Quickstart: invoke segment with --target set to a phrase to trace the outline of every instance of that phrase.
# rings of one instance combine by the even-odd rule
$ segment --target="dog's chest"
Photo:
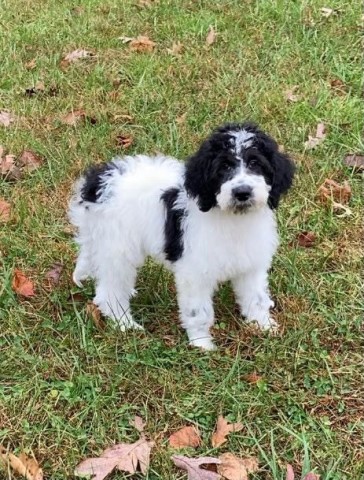
[[[243,272],[258,268],[268,268],[278,243],[275,218],[273,213],[268,209],[241,215],[226,215],[213,211],[211,215],[201,214],[186,219],[183,238],[184,252],[180,261],[186,268],[191,268],[200,274],[209,275],[219,281],[231,279]]]

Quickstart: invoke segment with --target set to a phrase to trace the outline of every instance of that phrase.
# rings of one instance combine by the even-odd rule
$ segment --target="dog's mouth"
[[[238,201],[234,199],[231,203],[230,210],[237,214],[242,214],[246,212],[255,206],[255,202],[251,199],[250,199],[246,201]]]

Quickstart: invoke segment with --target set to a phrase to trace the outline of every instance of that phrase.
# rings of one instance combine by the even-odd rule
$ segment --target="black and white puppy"
[[[70,220],[78,229],[77,242],[80,248],[73,279],[77,285],[90,276],[97,283],[94,301],[103,314],[114,319],[122,329],[142,328],[133,320],[128,299],[133,295],[138,269],[149,255],[166,266],[175,274],[181,323],[186,330],[191,344],[206,349],[214,348],[210,331],[214,318],[212,299],[214,291],[220,282],[231,280],[243,316],[250,322],[255,322],[263,329],[276,328],[276,323],[270,316],[269,308],[274,304],[269,297],[267,274],[278,243],[275,214],[281,195],[290,188],[295,168],[288,156],[278,151],[277,143],[252,123],[227,124],[216,130],[184,164],[173,158],[160,155],[153,157],[142,155],[115,158],[111,162],[90,168],[76,185],[76,190],[70,206]]]

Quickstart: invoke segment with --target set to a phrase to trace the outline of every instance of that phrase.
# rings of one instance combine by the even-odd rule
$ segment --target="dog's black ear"
[[[185,187],[188,195],[196,199],[199,209],[204,212],[206,212],[217,205],[216,199],[217,179],[215,174],[216,162],[215,158],[216,154],[213,150],[211,143],[209,141],[205,141],[201,146],[197,153],[190,157],[187,161],[185,175]]]
[[[211,184],[211,179],[212,159],[209,155],[201,154],[200,151],[188,159],[186,166],[185,177],[185,187],[189,196],[196,199],[199,209],[204,212],[208,211],[216,205],[216,199],[214,191]]]
[[[274,209],[278,208],[279,201],[282,194],[286,193],[292,184],[295,171],[295,167],[292,161],[289,156],[285,154],[278,151],[278,148],[276,148],[272,156],[271,161],[272,166],[273,164],[274,172],[273,181],[268,201],[270,207]]]

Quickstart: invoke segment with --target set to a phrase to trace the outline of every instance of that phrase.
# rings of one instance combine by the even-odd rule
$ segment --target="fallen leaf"
[[[247,375],[244,378],[247,382],[252,383],[256,383],[262,380],[263,378],[263,377],[259,375],[255,372],[252,373]]]
[[[343,161],[346,166],[350,167],[355,171],[359,172],[363,172],[364,170],[364,154],[349,154],[345,156]]]
[[[342,80],[338,79],[334,79],[330,81],[330,87],[340,95],[345,95],[346,93],[346,86],[344,82]]]
[[[176,466],[181,469],[187,471],[188,476],[188,480],[220,480],[221,478],[220,474],[212,471],[201,468],[204,465],[218,465],[222,462],[218,458],[210,457],[189,458],[189,457],[178,455],[173,455],[171,458]]]
[[[201,443],[201,439],[198,430],[193,426],[185,426],[176,432],[172,434],[169,438],[169,445],[174,448],[181,448],[190,447],[197,448]]]
[[[77,49],[69,53],[64,57],[64,61],[71,63],[77,61],[81,59],[93,57],[95,56],[94,53],[84,49]]]
[[[20,179],[21,177],[21,173],[20,169],[16,166],[15,161],[15,155],[9,154],[2,157],[0,155],[0,176],[4,179],[10,181],[15,181]]]
[[[253,473],[257,471],[259,467],[258,464],[258,460],[254,457],[243,458],[239,458],[234,455],[230,453],[221,454],[219,458],[221,462],[217,467],[218,473],[222,475],[226,480],[248,480],[249,473]]]
[[[323,7],[320,9],[322,16],[323,16],[327,18],[331,16],[334,12],[334,9],[325,7]]]
[[[233,432],[237,432],[242,430],[244,426],[241,422],[233,423],[228,423],[224,417],[220,415],[217,421],[216,430],[212,436],[212,446],[215,448],[220,446],[227,441],[227,435]]]
[[[21,270],[15,268],[12,283],[12,287],[15,292],[19,295],[26,297],[30,297],[35,296],[33,283],[29,280]]]
[[[42,163],[42,159],[41,157],[30,150],[24,150],[20,156],[18,160],[19,165],[26,171],[32,171],[40,167]]]
[[[130,421],[130,425],[134,427],[138,432],[143,433],[144,431],[145,423],[141,417],[136,415],[132,421]]]
[[[5,199],[0,198],[0,222],[3,223],[7,222],[10,218],[10,204],[4,200]]]
[[[308,139],[304,144],[307,149],[313,149],[320,145],[324,140],[326,137],[325,129],[325,125],[323,123],[319,123],[316,130],[316,134],[313,138],[310,134],[308,137]]]
[[[80,16],[84,14],[84,7],[80,6],[77,6],[71,9],[71,13],[76,16]]]
[[[331,201],[339,203],[344,204],[348,203],[351,197],[351,188],[347,180],[343,182],[345,183],[340,184],[331,179],[327,178],[319,188],[318,192],[319,198],[323,203],[327,203],[327,201]]]
[[[43,472],[35,458],[30,458],[23,453],[18,457],[11,453],[7,451],[4,447],[0,445],[0,460],[4,463],[6,468],[10,466],[13,471],[18,474],[23,476],[28,480],[43,480]]]
[[[213,26],[210,26],[209,29],[209,31],[206,38],[206,45],[209,46],[213,44],[216,41],[217,33],[214,29]]]
[[[54,263],[52,267],[45,275],[46,279],[50,281],[53,285],[55,285],[59,283],[60,277],[61,274],[63,269],[63,265],[61,263],[57,262],[55,263]]]
[[[36,59],[33,59],[31,60],[24,65],[27,70],[33,70],[36,66]]]
[[[32,87],[28,87],[30,88],[25,89],[25,95],[29,96],[33,96],[39,93],[43,93],[45,90],[45,86],[43,82],[38,82]]]
[[[138,37],[130,41],[130,48],[135,51],[142,52],[151,52],[155,49],[156,43],[151,40],[146,36],[138,36]]]
[[[132,144],[133,143],[133,139],[130,135],[120,134],[118,136],[117,134],[116,141],[117,145],[125,149],[129,148]]]
[[[151,0],[139,0],[139,1],[137,5],[142,8],[147,7],[151,7],[152,3]]]
[[[96,119],[94,117],[90,117],[86,115],[86,112],[82,109],[78,109],[80,110],[75,110],[70,112],[63,117],[62,120],[63,123],[71,126],[75,126],[79,124],[80,123],[84,123],[87,121],[92,124],[94,125],[96,123]]]
[[[177,117],[176,118],[176,123],[180,125],[184,123],[185,123],[187,116],[187,112],[184,112],[184,113]]]
[[[98,330],[103,330],[106,328],[106,324],[102,316],[100,311],[96,305],[93,302],[89,301],[86,305],[86,314],[90,317],[92,318],[94,324]]]
[[[299,95],[295,93],[299,87],[298,85],[294,85],[294,86],[284,92],[285,94],[285,98],[290,101],[292,102],[296,102],[300,100],[300,95]]]
[[[314,232],[307,231],[303,231],[298,234],[296,238],[297,240],[297,244],[302,247],[308,248],[313,247],[316,242],[316,236]]]
[[[295,476],[294,471],[292,465],[288,464],[286,466],[286,479],[284,480],[295,480]]]
[[[320,480],[320,475],[313,473],[314,472],[310,472],[304,476],[303,479],[304,480]]]
[[[351,216],[352,214],[352,210],[348,207],[347,206],[337,202],[333,202],[333,211],[337,213],[337,217],[342,217]]]
[[[114,116],[114,120],[117,121],[122,120],[126,122],[131,122],[135,119],[130,115],[126,114],[119,114],[121,115],[116,115]]]
[[[122,443],[105,450],[99,458],[90,458],[83,461],[75,468],[75,476],[82,476],[91,475],[93,480],[104,480],[108,474],[115,469],[132,474],[136,473],[139,467],[142,473],[146,474],[149,467],[151,447],[155,444],[143,438],[131,444]]]
[[[0,111],[0,125],[6,127],[10,126],[11,123],[14,122],[15,118],[10,112],[6,111]]]
[[[181,54],[183,50],[184,47],[182,43],[178,42],[172,44],[172,47],[167,49],[167,53],[168,53],[171,55],[177,56]]]

